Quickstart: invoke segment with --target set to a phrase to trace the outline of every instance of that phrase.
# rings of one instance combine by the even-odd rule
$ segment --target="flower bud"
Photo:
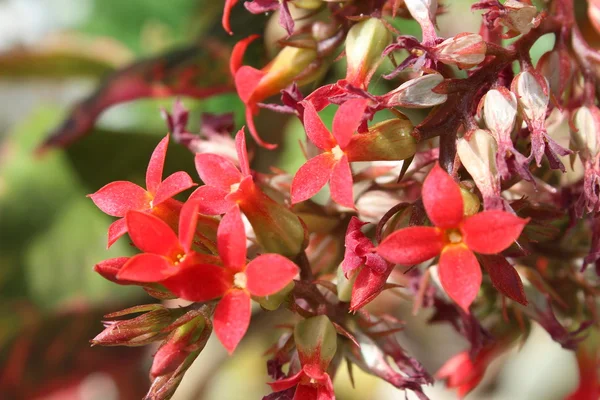
[[[175,321],[183,313],[178,310],[171,310],[159,305],[153,304],[133,307],[114,313],[104,316],[110,318],[118,317],[135,313],[143,312],[144,314],[129,320],[105,322],[106,328],[90,342],[94,345],[113,346],[121,345],[130,346],[139,346],[163,339],[169,334],[162,330],[167,327]]]
[[[372,75],[383,59],[382,52],[392,42],[392,36],[387,28],[379,18],[370,18],[354,24],[347,34],[345,45],[347,62],[347,69],[346,78],[349,83],[360,88],[366,89]]]
[[[571,58],[567,50],[563,49],[557,49],[545,53],[539,60],[536,68],[539,73],[548,79],[551,92],[557,99],[561,99],[565,93],[565,88],[568,87],[573,77],[573,67]]]
[[[502,23],[511,30],[523,34],[527,33],[534,27],[534,20],[537,15],[537,10],[535,6],[525,4],[515,0],[507,0],[504,4],[505,14],[504,18],[501,19]]]
[[[123,266],[129,259],[129,257],[119,257],[102,261],[94,266],[94,271],[96,272],[106,279],[112,282],[123,285],[132,284],[137,284],[134,282],[126,281],[117,279],[117,275],[120,270]]]
[[[501,88],[488,91],[485,96],[484,102],[483,115],[486,126],[492,133],[497,142],[502,142],[510,140],[510,135],[514,127],[517,111],[517,100],[515,94],[509,91],[505,88]]]
[[[368,132],[364,134],[354,135],[348,146],[345,150],[350,162],[365,161],[397,161],[406,159],[413,156],[416,151],[416,144],[415,140],[411,135],[413,127],[409,120],[395,118],[389,120],[383,121],[370,127]]]
[[[380,220],[391,208],[404,200],[396,191],[370,190],[360,196],[356,203],[356,207],[360,221],[363,221],[373,223],[378,223]],[[394,179],[397,179],[397,173]]]
[[[350,302],[352,294],[353,286],[354,282],[356,278],[357,274],[353,274],[350,278],[346,278],[342,265],[340,265],[337,270],[337,293],[338,299],[342,302]]]
[[[323,0],[294,0],[293,4],[298,8],[310,10],[316,10],[320,8],[323,4]]]
[[[470,33],[461,33],[453,37],[447,39],[433,48],[432,52],[438,60],[445,64],[452,65],[456,65],[462,69],[469,69],[479,64],[485,59],[487,48],[486,44],[482,37],[478,34]]]
[[[294,288],[294,282],[292,281],[280,291],[268,296],[263,297],[259,297],[253,296],[252,299],[258,302],[261,307],[269,311],[273,311],[279,308],[282,303],[284,302],[288,295]]]
[[[437,9],[438,4],[437,0],[404,0],[404,2],[411,15],[420,25],[422,29],[424,42],[431,42],[436,38],[435,29],[433,22]]]
[[[464,214],[466,217],[471,216],[479,212],[480,206],[480,202],[479,197],[467,188],[462,185],[459,185],[460,187],[461,196],[463,201]]]
[[[596,157],[599,151],[599,140],[598,135],[600,135],[600,110],[594,106],[583,106],[576,110],[573,117],[573,121],[572,125],[574,129],[571,133],[570,140],[570,146],[571,150],[578,152],[581,158],[585,160],[589,160]]]
[[[154,377],[162,376],[173,372],[185,361],[188,356],[199,348],[203,348],[210,335],[210,329],[206,330],[207,324],[207,319],[202,313],[195,311],[191,311],[181,319],[190,319],[172,331],[155,354],[151,370],[151,376]]]
[[[438,85],[443,82],[444,78],[439,74],[429,74],[407,81],[396,89],[382,96],[381,96],[387,108],[394,107],[421,108],[428,108],[443,103],[447,100],[447,95],[433,92],[433,89]]]
[[[320,365],[322,373],[326,371],[327,367],[335,355],[337,348],[337,333],[335,328],[326,315],[320,315],[319,316],[308,318],[296,324],[294,332],[294,337],[300,360],[302,365]]]

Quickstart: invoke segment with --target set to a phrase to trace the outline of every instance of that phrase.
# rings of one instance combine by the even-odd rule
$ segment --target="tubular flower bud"
[[[366,89],[372,75],[383,59],[382,52],[392,42],[392,35],[380,19],[376,18],[369,18],[354,25],[347,34],[345,47],[346,49],[347,67],[346,80],[351,84],[362,89]]]
[[[416,144],[415,140],[411,135],[413,127],[409,120],[395,118],[389,120],[383,121],[370,127],[368,133],[353,136],[346,150],[350,162],[359,161],[391,161],[404,160],[414,155],[416,151]]]
[[[408,81],[404,83],[396,89],[382,96],[382,101],[387,108],[394,107],[421,108],[428,108],[443,103],[447,100],[447,95],[436,93],[432,90],[438,85],[443,82],[444,78],[439,74],[429,74]]]
[[[177,310],[171,310],[159,305],[148,305],[132,307],[118,312],[106,315],[107,318],[114,318],[126,315],[143,312],[143,314],[132,319],[119,321],[111,321],[105,322],[106,328],[91,341],[92,345],[115,346],[121,345],[130,346],[139,346],[148,344],[152,342],[164,339],[169,334],[163,330],[170,325],[179,317],[184,313]]]
[[[573,77],[573,68],[572,61],[568,52],[564,49],[560,48],[560,49],[547,52],[543,55],[538,62],[536,69],[544,76],[548,78],[551,93],[558,99],[562,99],[566,91],[565,89],[571,84]]]
[[[590,161],[598,156],[600,141],[600,110],[594,106],[583,106],[576,110],[573,116],[572,127],[574,128],[571,133],[570,140],[570,149],[578,153],[580,157],[583,161]]]
[[[500,186],[497,174],[495,158],[497,151],[496,142],[488,132],[482,129],[478,129],[471,133],[468,139],[464,138],[459,139],[457,145],[457,151],[462,163],[474,180],[484,199],[484,207],[487,209],[502,209],[502,204],[500,197]]]
[[[432,48],[432,54],[440,61],[445,64],[452,65],[456,65],[462,69],[468,69],[478,65],[485,59],[487,49],[487,45],[483,39],[479,34],[469,33],[461,33],[453,37],[449,38]]]
[[[260,70],[249,66],[242,66],[243,56],[247,47],[258,36],[254,35],[237,43],[233,50],[230,65],[231,72],[234,76],[235,85],[239,96],[246,106],[246,119],[250,132],[256,141],[263,147],[272,148],[277,147],[261,140],[255,128],[253,117],[258,114],[258,103],[279,92],[295,82],[300,86],[311,82],[318,78],[324,70],[324,65],[318,68],[310,66],[317,60],[317,50],[310,48],[303,48],[288,46],[284,47],[271,62]]]

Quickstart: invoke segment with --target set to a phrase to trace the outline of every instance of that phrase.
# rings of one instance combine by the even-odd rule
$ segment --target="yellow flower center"
[[[240,183],[235,183],[230,186],[230,193],[232,193],[238,190],[240,185]]]
[[[446,231],[446,238],[449,243],[453,244],[457,244],[462,242],[462,236],[461,232],[457,229],[450,229]]]
[[[340,160],[344,155],[345,154],[343,150],[341,149],[339,145],[336,146],[336,147],[331,150],[331,152],[336,160]]]
[[[176,255],[174,265],[178,265],[185,260],[186,256],[186,254],[177,254],[177,257]]]

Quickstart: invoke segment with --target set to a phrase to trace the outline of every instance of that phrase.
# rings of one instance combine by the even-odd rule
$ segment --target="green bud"
[[[288,295],[294,288],[294,283],[292,280],[288,285],[278,292],[268,296],[262,297],[253,297],[253,299],[259,303],[261,307],[269,311],[273,311],[279,308],[282,303],[284,302]]]
[[[416,144],[415,139],[410,135],[414,127],[409,120],[394,118],[376,124],[369,128],[368,133],[355,135],[345,150],[350,162],[363,161],[397,161],[406,159],[414,155],[416,151]]]
[[[337,333],[335,328],[326,315],[320,315],[319,316],[308,318],[295,325],[294,336],[295,342],[300,358],[302,365],[318,363],[324,371],[335,355],[337,348]]]
[[[376,18],[369,18],[354,25],[349,31],[346,38],[347,78],[348,82],[358,87],[366,88],[371,77],[375,70],[382,61],[382,54],[384,50],[392,41],[392,35],[380,19]]]

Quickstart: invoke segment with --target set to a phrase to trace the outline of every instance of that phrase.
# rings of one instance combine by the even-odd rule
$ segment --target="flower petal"
[[[461,227],[464,243],[473,251],[483,254],[496,254],[508,248],[519,236],[529,220],[520,218],[510,213],[499,210],[490,210],[481,212],[470,217],[465,220]]]
[[[354,209],[355,207],[353,195],[353,180],[352,173],[347,155],[344,155],[334,166],[331,174],[330,183],[331,199],[337,203],[345,207]]]
[[[117,279],[134,282],[159,282],[169,277],[178,271],[166,257],[155,254],[139,254],[131,258],[124,264],[117,274]]]
[[[179,171],[167,177],[164,181],[162,181],[159,185],[152,203],[153,207],[176,195],[196,185],[188,174],[183,171]]]
[[[500,292],[509,298],[523,305],[527,305],[528,303],[520,276],[515,269],[504,257],[495,255],[481,255],[481,263],[488,273],[494,287]]]
[[[177,274],[165,280],[161,283],[175,295],[179,298],[190,301],[199,302],[208,301],[222,296],[232,287],[232,276],[222,267],[209,264],[194,264],[190,260],[191,265],[186,264]]]
[[[294,177],[291,186],[291,201],[294,204],[307,200],[316,194],[326,184],[330,177],[335,164],[334,156],[330,153],[326,152],[319,155],[309,160],[299,168]]]
[[[388,278],[395,266],[391,265],[382,273],[376,272],[370,268],[364,267],[359,271],[352,288],[350,310],[355,311],[363,307],[377,297],[384,289]]]
[[[144,210],[150,208],[151,195],[145,190],[139,186],[131,182],[125,181],[117,181],[108,184],[89,196],[97,207],[105,213],[111,216],[122,217],[130,210]]]
[[[402,229],[395,231],[384,239],[377,248],[377,253],[390,262],[409,266],[421,263],[438,255],[442,250],[444,245],[443,234],[440,230],[432,227],[425,227],[417,226]]]
[[[469,313],[469,307],[476,297],[481,285],[482,277],[481,269],[477,260],[473,252],[463,245],[447,245],[442,252],[438,268],[440,281],[444,289],[450,298],[458,304],[465,312]]]
[[[214,315],[214,330],[217,337],[231,355],[245,334],[249,325],[251,314],[251,300],[249,296],[245,291],[239,290],[231,290],[223,297],[217,306]]]
[[[198,173],[204,184],[229,192],[232,185],[237,184],[241,181],[242,175],[232,161],[222,156],[210,153],[205,153],[201,154],[197,154],[195,158],[195,165]]]
[[[255,296],[267,296],[275,293],[279,291],[292,281],[299,271],[297,265],[288,259],[278,254],[263,254],[251,261],[246,268],[247,288],[250,293]]]
[[[260,146],[270,150],[277,148],[277,144],[268,143],[262,140],[259,135],[254,122],[254,115],[258,113],[258,111],[255,104],[251,103],[248,103],[245,113],[247,126],[251,135],[254,139]],[[256,113],[254,110],[256,109]]]
[[[274,392],[278,392],[286,390],[298,384],[303,376],[304,376],[304,372],[302,370],[292,376],[272,382],[268,382],[268,384]]]
[[[182,252],[182,250],[177,237],[171,228],[163,221],[157,217],[147,213],[135,211],[130,211],[126,217],[127,226],[129,235],[135,246],[143,252],[148,253],[156,254],[168,257],[173,257]]]
[[[225,0],[224,13],[223,11],[222,21],[222,25],[225,31],[232,35],[233,33],[230,26],[230,21],[231,9],[237,4],[238,0]]]
[[[323,123],[314,106],[311,102],[305,101],[301,103],[304,107],[304,113],[303,122],[306,133],[311,142],[321,150],[329,150],[333,148],[337,145],[336,140]]]
[[[117,275],[122,268],[127,262],[129,259],[129,257],[119,257],[102,261],[94,266],[94,271],[96,272],[106,279],[112,282],[120,284],[131,284],[131,282],[121,281],[117,280]]]
[[[232,76],[235,76],[237,71],[241,68],[243,60],[244,55],[248,46],[255,40],[261,36],[255,34],[248,37],[237,42],[234,47],[230,59],[230,71]],[[229,3],[233,0],[228,0]]]
[[[437,226],[443,228],[456,228],[463,218],[463,201],[458,184],[436,163],[424,182],[422,189],[422,198],[425,209],[430,220]]]
[[[163,171],[169,139],[169,134],[159,142],[159,143],[154,150],[148,165],[146,173],[146,188],[150,193],[155,194],[162,180]]]
[[[226,198],[230,192],[211,186],[205,186],[200,187],[193,192],[188,199],[188,201],[198,201],[199,205],[199,212],[205,215],[218,215],[223,214],[236,204]]]
[[[241,66],[236,72],[234,77],[236,90],[241,100],[252,109],[251,100],[252,96],[254,93],[261,80],[266,74],[262,71],[249,66]]]
[[[183,206],[180,213],[178,231],[178,235],[180,243],[186,253],[190,252],[195,234],[199,216],[199,208],[200,206],[199,201],[195,200],[190,201],[188,200]]]
[[[368,99],[352,99],[343,103],[339,108],[334,116],[332,130],[335,138],[340,148],[344,149],[350,141],[352,136],[357,130],[362,120],[367,104]]]
[[[241,171],[243,176],[250,176],[250,168],[249,164],[247,148],[246,144],[244,128],[243,128],[238,131],[235,138],[235,142],[236,150]]]
[[[120,218],[115,221],[109,226],[108,233],[108,239],[107,248],[109,248],[122,236],[127,232],[127,226],[125,218]]]
[[[218,251],[225,267],[238,271],[243,270],[246,265],[246,234],[239,207],[236,206],[231,208],[224,216],[219,224],[217,234],[217,239]]]

